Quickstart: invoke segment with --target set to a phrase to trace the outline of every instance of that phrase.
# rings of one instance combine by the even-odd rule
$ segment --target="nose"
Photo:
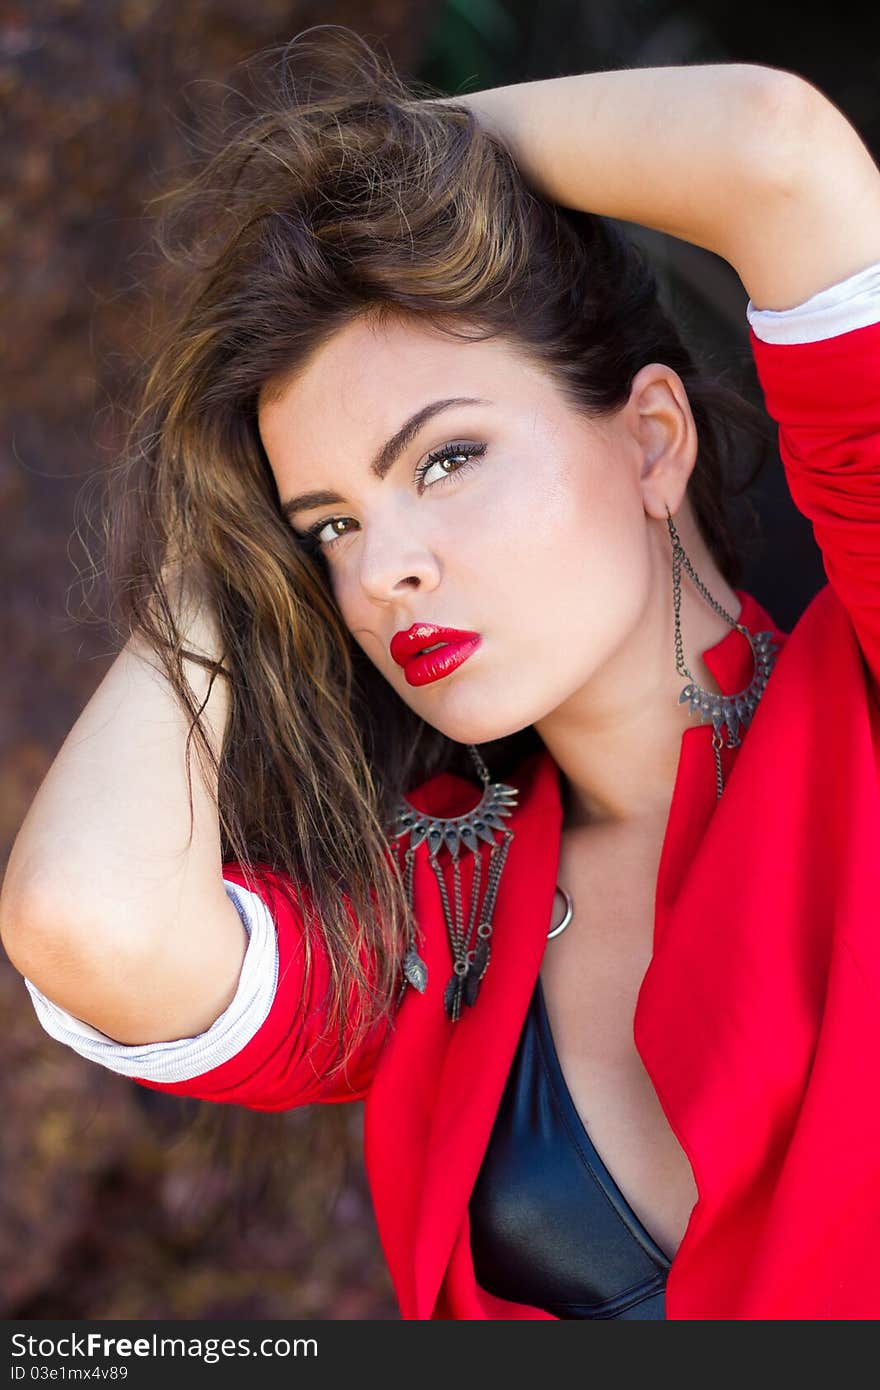
[[[432,590],[439,582],[440,568],[436,554],[426,542],[413,535],[411,529],[399,522],[396,526],[390,525],[380,535],[375,528],[369,538],[365,538],[362,546],[359,579],[362,591],[373,602],[386,604],[395,601],[401,593],[411,589]]]

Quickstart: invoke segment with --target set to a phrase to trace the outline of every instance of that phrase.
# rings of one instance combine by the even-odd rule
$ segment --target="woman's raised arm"
[[[469,105],[485,127],[502,137],[528,182],[539,192],[562,205],[641,224],[711,250],[734,266],[756,307],[778,310],[790,308],[880,259],[880,172],[855,129],[825,95],[798,74],[760,65],[729,63],[615,70],[531,81],[440,100]]]
[[[137,634],[124,646],[74,724],[41,785],[14,842],[0,897],[2,943],[14,966],[59,1006],[123,1044],[174,1040],[202,1032],[226,1009],[235,991],[247,945],[246,930],[223,885],[216,786],[206,784],[197,765],[192,776],[194,823],[191,843],[185,746],[190,722],[146,644]],[[207,671],[191,662],[186,670],[218,756],[223,743],[231,698],[221,677],[209,688]],[[211,659],[220,639],[206,604],[192,605],[191,622],[179,617],[188,647]]]

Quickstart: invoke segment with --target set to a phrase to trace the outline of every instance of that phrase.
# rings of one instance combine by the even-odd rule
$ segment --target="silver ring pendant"
[[[551,939],[562,933],[571,922],[573,915],[573,911],[572,898],[561,885],[557,885],[557,890],[562,893],[566,901],[566,912],[561,922],[547,934],[547,940]]]

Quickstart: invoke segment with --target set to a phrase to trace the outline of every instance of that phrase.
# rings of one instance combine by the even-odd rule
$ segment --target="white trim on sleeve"
[[[880,261],[824,290],[820,291],[795,307],[782,311],[757,309],[749,299],[746,311],[748,321],[756,336],[764,342],[782,344],[806,343],[827,339],[880,321]]]
[[[160,1082],[190,1081],[233,1057],[251,1040],[268,1016],[277,988],[279,959],[275,925],[268,907],[255,892],[224,879],[225,890],[238,911],[249,938],[236,993],[230,1004],[208,1029],[195,1037],[147,1044],[128,1045],[117,1042],[49,1000],[31,981],[24,977],[40,1023],[51,1036],[88,1059],[125,1076]]]

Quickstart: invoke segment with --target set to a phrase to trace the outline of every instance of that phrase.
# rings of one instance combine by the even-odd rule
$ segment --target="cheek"
[[[362,650],[367,658],[387,677],[397,671],[386,644],[390,639],[391,634],[384,634],[390,618],[378,609],[375,602],[365,593],[357,578],[357,570],[352,567],[345,568],[344,562],[332,570],[329,585],[343,622],[353,640]]]
[[[560,604],[589,602],[593,595],[639,574],[638,554],[645,546],[645,517],[639,494],[627,485],[627,477],[615,459],[585,462],[576,456],[563,458],[556,466],[519,472],[510,488],[502,489],[469,554],[480,571],[482,586],[497,587],[508,595],[513,609],[516,601],[531,594]]]
[[[585,681],[609,658],[637,623],[651,594],[652,570],[644,510],[637,490],[627,488],[625,476],[594,473],[572,477],[569,471],[514,499],[506,499],[493,519],[473,579],[481,594],[476,613],[499,637],[501,699],[515,703],[525,701],[534,720]],[[505,659],[516,672],[516,680],[504,686]]]
[[[365,625],[369,622],[366,600],[358,585],[341,575],[331,577],[329,587],[345,624],[357,641],[363,637]],[[375,627],[375,611],[372,618]]]

